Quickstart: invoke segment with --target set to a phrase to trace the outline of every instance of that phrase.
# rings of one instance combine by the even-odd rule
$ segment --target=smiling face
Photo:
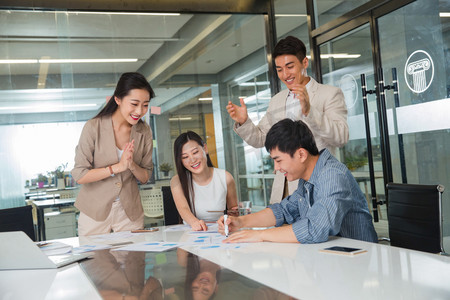
[[[183,145],[182,150],[181,157],[183,166],[192,173],[196,174],[200,173],[207,168],[208,168],[207,163],[206,149],[206,145],[203,147],[193,140],[189,140],[188,142]]]
[[[205,299],[210,299],[210,298],[217,289],[217,282],[215,276],[214,276],[209,272],[202,272],[201,274],[200,272],[192,283],[192,291],[193,299],[198,300]]]
[[[115,100],[118,105],[118,109],[121,115],[126,121],[132,125],[134,125],[147,113],[150,100],[150,95],[148,91],[143,89],[132,89],[128,94],[121,99],[115,97]]]
[[[307,152],[305,149],[301,148],[296,151],[293,156],[287,153],[279,151],[278,148],[270,150],[270,155],[274,161],[275,170],[279,171],[284,174],[284,175],[288,181],[293,181],[301,178],[305,180],[309,180],[310,171],[307,166],[306,162],[307,158]]]
[[[287,54],[285,55],[276,56],[275,60],[276,68],[279,79],[286,85],[288,89],[291,89],[293,84],[297,83],[298,84],[305,84],[308,82],[308,78],[306,75],[306,70],[308,66],[308,59],[305,57],[301,63],[298,58],[294,55]]]

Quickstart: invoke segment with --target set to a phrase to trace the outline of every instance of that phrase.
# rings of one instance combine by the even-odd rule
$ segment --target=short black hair
[[[273,59],[277,59],[275,58],[282,55],[294,55],[298,58],[300,62],[302,62],[306,56],[306,47],[304,43],[299,39],[293,36],[287,36],[286,38],[282,39],[277,43],[275,47],[272,55]]]
[[[318,155],[319,153],[314,137],[311,131],[305,123],[301,121],[293,121],[290,119],[286,118],[273,125],[266,136],[265,147],[268,152],[276,148],[283,153],[288,153],[292,157],[299,148],[303,148],[308,151],[312,155]]]

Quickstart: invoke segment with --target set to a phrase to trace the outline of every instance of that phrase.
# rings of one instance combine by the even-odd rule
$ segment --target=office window
[[[207,141],[213,160],[218,167],[227,169],[236,177],[234,157],[231,153],[234,146],[232,123],[225,109],[228,100],[240,101],[229,92],[229,87],[236,84],[235,79],[266,66],[264,21],[262,15],[226,14],[116,14],[112,13],[24,10],[0,10],[0,138],[2,145],[0,159],[2,167],[0,171],[0,208],[25,205],[25,193],[38,189],[38,173],[47,176],[42,190],[56,188],[57,183],[53,174],[58,167],[64,165],[66,172],[73,168],[74,152],[84,123],[97,114],[113,93],[117,81],[122,73],[136,71],[146,76],[156,93],[150,104],[155,109],[143,118],[152,128],[154,135],[154,156],[156,184],[166,185],[175,172],[173,168],[167,176],[160,172],[159,164],[167,163],[174,168],[173,151],[173,141],[182,132],[189,130],[196,131]],[[270,95],[267,85],[262,88]]]

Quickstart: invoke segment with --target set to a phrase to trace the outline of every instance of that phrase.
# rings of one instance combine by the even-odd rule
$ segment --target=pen
[[[36,243],[36,245],[40,248],[50,244],[50,242],[44,241]]]
[[[224,210],[224,220],[225,234],[227,238],[229,234],[229,229],[227,224],[226,224],[228,216],[227,214],[227,210]]]

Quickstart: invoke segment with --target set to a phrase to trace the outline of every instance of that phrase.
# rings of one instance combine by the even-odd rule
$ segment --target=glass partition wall
[[[263,15],[233,14],[125,13],[57,10],[29,10],[9,9],[0,11],[0,133],[3,145],[2,166],[0,177],[0,208],[24,205],[24,194],[41,190],[37,183],[44,179],[44,190],[57,188],[56,169],[63,168],[67,177],[73,167],[74,151],[84,123],[99,111],[112,94],[118,79],[123,72],[136,71],[145,75],[157,94],[150,104],[152,108],[144,119],[152,128],[154,135],[154,184],[168,185],[168,180],[174,175],[173,142],[180,133],[191,130],[200,134],[207,142],[214,164],[231,172],[236,179],[240,201],[251,200],[255,207],[264,208],[269,201],[273,177],[273,164],[266,150],[251,148],[232,131],[233,123],[225,109],[228,100],[238,103],[241,96],[247,104],[252,119],[256,124],[264,114],[273,91],[270,87],[270,72],[267,60],[267,24]],[[291,0],[274,0],[276,36],[295,35],[302,39],[309,49],[305,3]],[[159,166],[165,162],[173,167],[169,172],[162,172]],[[66,187],[77,186],[69,177]]]
[[[173,142],[180,133],[190,130],[197,132],[207,143],[214,164],[229,171],[238,178],[235,148],[236,143],[231,121],[225,107],[229,99],[239,103],[239,97],[245,97],[250,106],[269,102],[271,94],[267,72],[265,24],[263,15],[227,14],[124,14],[89,12],[22,10],[0,10],[0,136],[1,140],[0,209],[25,205],[26,196],[44,195],[46,191],[58,189],[56,170],[64,171],[67,179],[64,189],[77,188],[69,173],[73,167],[75,148],[85,122],[96,115],[113,93],[117,80],[123,72],[137,71],[146,76],[155,91],[156,97],[151,100],[149,112],[143,119],[151,125],[154,135],[154,174],[151,184],[156,185],[167,185],[174,174]],[[243,172],[252,174],[258,162],[248,160]],[[163,172],[160,167],[165,162],[172,167],[169,173]],[[248,199],[246,186],[241,184],[243,197]],[[264,194],[260,194],[256,200],[265,203]]]

